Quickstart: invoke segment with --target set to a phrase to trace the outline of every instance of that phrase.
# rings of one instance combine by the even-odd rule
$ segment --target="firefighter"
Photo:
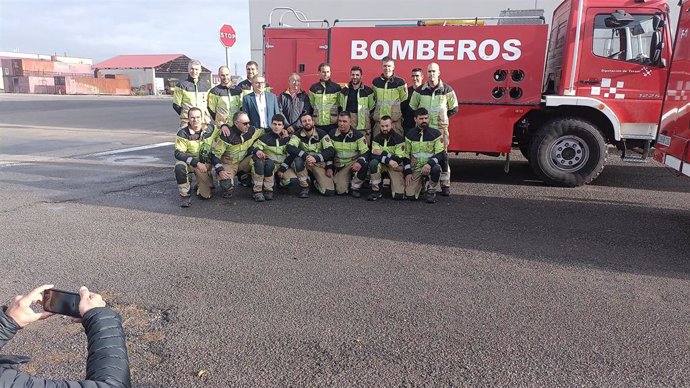
[[[424,108],[419,108],[415,113],[415,127],[407,131],[405,137],[405,158],[403,159],[405,180],[405,196],[409,199],[417,199],[424,188],[424,198],[427,203],[436,203],[436,189],[439,184],[444,154],[444,148],[440,131],[429,126],[429,112]]]
[[[271,120],[271,131],[266,133],[257,140],[254,146],[252,161],[253,189],[253,197],[255,201],[260,202],[273,199],[274,175],[279,178],[282,186],[287,187],[292,179],[298,178],[293,169],[304,170],[304,160],[289,153],[287,148],[288,144],[294,147],[299,146],[299,138],[288,134],[285,128],[285,118],[280,114],[275,114]],[[303,184],[308,184],[305,179]]]
[[[441,132],[445,155],[444,154],[443,170],[441,176],[441,195],[446,196],[450,196],[450,169],[447,151],[449,143],[449,118],[458,112],[458,103],[456,95],[453,89],[450,85],[443,82],[440,78],[440,70],[439,65],[435,63],[430,63],[427,68],[428,76],[428,81],[424,84],[416,89],[410,102],[410,107],[415,110],[421,107],[426,108],[429,113],[429,126],[436,128]]]
[[[191,107],[196,107],[202,110],[202,120],[203,124],[209,124],[210,120],[207,109],[207,94],[210,89],[210,85],[206,81],[199,79],[202,69],[200,61],[192,59],[188,65],[188,75],[187,79],[178,83],[173,94],[173,108],[178,114],[180,118],[180,128],[186,127],[188,123],[188,112]]]
[[[400,200],[404,198],[405,184],[403,173],[403,160],[406,156],[405,147],[405,138],[393,131],[392,124],[392,117],[385,115],[380,119],[380,134],[375,137],[372,141],[372,149],[369,163],[370,183],[372,191],[367,199],[370,201],[375,201],[382,197],[380,188],[382,180],[382,173],[385,172],[389,175],[391,183],[391,192],[393,199]]]
[[[306,114],[312,115],[312,109],[310,104],[309,97],[306,92],[301,89],[301,77],[296,73],[292,73],[288,79],[288,89],[278,96],[278,104],[281,112],[288,122],[287,127],[288,133],[292,134],[301,130],[301,115]]]
[[[382,74],[371,82],[375,95],[376,106],[373,114],[374,124],[373,136],[378,135],[380,118],[386,115],[391,116],[394,130],[401,135],[403,135],[402,120],[401,103],[407,99],[407,85],[403,79],[394,75],[395,64],[393,59],[387,56],[382,59]]]
[[[314,178],[314,186],[323,196],[332,196],[335,192],[335,187],[333,179],[333,159],[335,155],[335,150],[329,136],[325,131],[315,128],[313,122],[313,117],[309,114],[304,114],[301,118],[301,130],[295,133],[300,142],[297,150],[291,150],[292,146],[288,144],[288,148],[293,154],[304,159],[307,169],[296,172],[302,188],[299,195],[300,198],[307,198],[309,194],[308,182],[306,189],[302,183],[308,181],[308,173],[312,174]]]
[[[180,207],[191,207],[191,174],[196,175],[197,183],[197,195],[204,199],[210,199],[213,180],[211,174],[211,160],[210,155],[213,142],[218,135],[218,131],[212,126],[203,122],[202,109],[192,106],[188,111],[189,124],[177,132],[174,155],[177,160],[174,171],[181,199]]]
[[[241,91],[241,98],[242,98],[253,91],[253,83],[252,81],[255,76],[259,74],[259,66],[257,62],[253,61],[246,62],[246,80],[239,82],[237,86]],[[270,86],[267,82],[264,86],[264,91],[272,91]]]
[[[364,136],[360,131],[356,131],[352,129],[350,115],[348,112],[339,112],[337,123],[337,127],[330,135],[335,151],[334,165],[335,169],[334,179],[336,194],[341,195],[348,195],[348,188],[351,188],[351,195],[356,198],[361,197],[360,189],[363,182],[366,177],[367,169],[367,160],[368,148],[365,141]]]
[[[351,79],[347,86],[342,89],[339,97],[339,105],[341,110],[349,112],[352,122],[352,127],[364,134],[367,145],[371,144],[371,113],[375,107],[374,93],[372,89],[362,83],[362,68],[354,65],[351,69]]]
[[[414,116],[414,110],[410,108],[410,100],[412,96],[415,89],[422,85],[423,81],[423,72],[421,68],[414,68],[411,72],[411,84],[408,88],[408,96],[406,100],[401,103],[401,108],[403,116],[403,125],[404,131],[411,128],[415,127]]]
[[[312,85],[309,89],[310,93],[309,97],[313,112],[316,128],[326,131],[328,133],[337,127],[338,115],[339,110],[338,104],[341,87],[330,79],[331,75],[331,69],[329,63],[321,63],[319,67],[320,81]]]
[[[223,124],[227,124],[231,120],[235,113],[241,109],[241,89],[231,85],[230,69],[226,66],[221,66],[218,71],[218,75],[220,79],[220,84],[212,88],[208,94],[208,111],[216,127],[220,128]]]
[[[254,142],[265,133],[262,129],[258,129],[250,125],[250,121],[246,113],[239,111],[233,115],[233,126],[230,127],[226,124],[221,127],[221,133],[213,148],[211,156],[212,161],[219,180],[219,184],[223,191],[223,198],[231,198],[234,190],[234,177],[241,172],[248,174],[251,170],[250,163]]]

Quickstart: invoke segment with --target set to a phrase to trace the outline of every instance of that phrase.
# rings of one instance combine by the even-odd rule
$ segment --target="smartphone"
[[[43,291],[43,309],[48,312],[79,318],[81,317],[79,311],[80,295],[76,293],[52,289],[47,290]]]

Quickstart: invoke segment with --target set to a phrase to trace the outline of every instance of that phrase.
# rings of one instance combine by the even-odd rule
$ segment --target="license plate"
[[[660,134],[659,133],[657,140],[657,144],[660,144],[668,147],[671,143],[671,137],[666,135]]]

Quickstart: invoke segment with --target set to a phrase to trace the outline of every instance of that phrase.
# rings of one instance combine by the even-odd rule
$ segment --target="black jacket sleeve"
[[[91,309],[83,316],[83,323],[88,343],[88,353],[86,369],[86,379],[81,381],[47,380],[31,376],[16,369],[13,364],[18,363],[4,358],[0,359],[0,387],[19,388],[39,387],[50,388],[131,388],[131,382],[129,366],[124,333],[119,315],[108,307]],[[10,339],[14,336],[19,328],[15,321],[6,315],[3,310],[0,314],[0,348]]]
[[[182,161],[189,164],[194,167],[198,166],[198,161],[196,157],[196,155],[188,154],[176,149],[174,153],[175,159],[178,160]],[[191,162],[190,160],[191,157]]]
[[[172,105],[174,110],[175,110],[178,115],[180,115],[182,111],[182,107],[181,106],[174,103]]]

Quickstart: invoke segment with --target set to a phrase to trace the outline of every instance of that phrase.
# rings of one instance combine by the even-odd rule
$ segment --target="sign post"
[[[236,40],[236,34],[234,29],[230,24],[225,24],[220,27],[219,34],[220,41],[225,48],[226,52],[226,65],[229,69],[229,48],[235,44]]]

